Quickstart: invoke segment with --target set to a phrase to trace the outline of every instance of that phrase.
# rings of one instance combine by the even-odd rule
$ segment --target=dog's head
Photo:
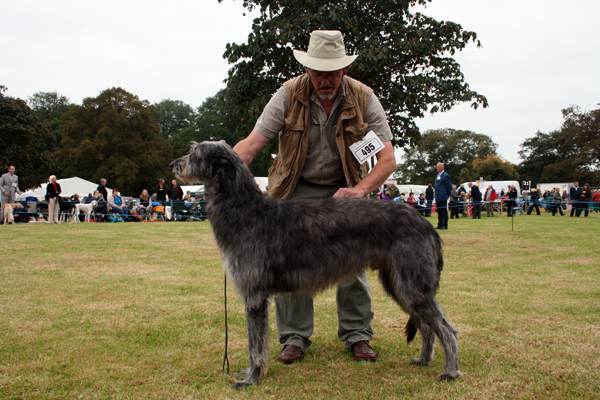
[[[237,174],[237,167],[242,162],[233,150],[224,140],[216,142],[205,141],[200,143],[192,142],[190,150],[188,154],[172,162],[170,166],[177,177],[179,179],[186,183],[205,183],[223,179],[234,180]]]
[[[96,200],[94,200],[90,203],[93,209],[94,208],[98,205],[96,204],[98,204]]]

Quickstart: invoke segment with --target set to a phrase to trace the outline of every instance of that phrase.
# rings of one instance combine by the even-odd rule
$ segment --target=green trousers
[[[370,290],[365,272],[356,278],[340,284],[337,289],[336,300],[338,308],[338,338],[344,342],[348,351],[353,343],[363,340],[371,340],[373,336],[373,331],[371,326],[374,314],[372,307]],[[288,292],[274,296],[278,336],[280,343],[299,346],[303,351],[307,350],[311,343],[310,337],[313,333],[314,323],[314,316],[313,299],[305,294],[297,292]],[[290,198],[310,202],[314,202],[332,196],[341,186],[321,186],[300,181]],[[327,242],[322,244],[327,247]]]

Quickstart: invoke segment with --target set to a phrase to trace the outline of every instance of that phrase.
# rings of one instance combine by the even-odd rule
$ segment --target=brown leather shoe
[[[290,364],[303,359],[303,354],[302,349],[298,346],[289,344],[285,344],[281,352],[278,357],[279,361],[286,364]]]
[[[372,361],[376,361],[377,355],[370,345],[368,340],[365,340],[354,343],[351,348],[353,353],[354,359],[358,361],[363,360]]]

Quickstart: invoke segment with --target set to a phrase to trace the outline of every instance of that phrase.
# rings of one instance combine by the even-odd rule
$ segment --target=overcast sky
[[[215,0],[142,1],[20,0],[0,0],[0,84],[8,87],[7,95],[25,99],[39,91],[56,91],[78,104],[83,98],[96,96],[104,89],[118,86],[153,103],[165,99],[182,100],[195,108],[223,87],[229,66],[222,56],[227,42],[245,42],[251,26],[251,16],[244,16],[242,1],[225,0],[220,4]],[[519,163],[519,144],[539,131],[547,132],[559,128],[562,122],[561,109],[573,104],[590,109],[600,103],[600,0],[504,0],[435,0],[422,12],[437,19],[460,23],[465,29],[477,32],[483,48],[471,45],[456,57],[471,88],[487,97],[490,104],[488,109],[472,110],[467,103],[447,112],[416,121],[421,130],[445,128],[464,129],[488,135],[499,145],[499,155],[512,162]]]

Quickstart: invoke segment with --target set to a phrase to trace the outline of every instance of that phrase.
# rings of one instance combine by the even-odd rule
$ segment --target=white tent
[[[184,196],[189,190],[191,193],[202,192],[203,192],[204,188],[204,185],[187,185],[185,186],[181,186],[182,192],[183,190]]]
[[[192,193],[199,192],[203,192],[204,186],[205,185],[189,185],[187,186],[181,186],[182,189],[185,195],[189,190]],[[260,190],[264,193],[266,190],[268,183],[268,178],[266,177],[255,177],[254,179],[256,183]]]
[[[400,193],[406,193],[407,196],[412,192],[418,195],[422,193],[424,193],[428,186],[426,185],[422,185],[402,184],[395,184],[398,189]]]
[[[88,181],[78,177],[74,177],[70,178],[66,178],[57,180],[61,187],[61,197],[69,197],[75,194],[79,195],[81,199],[85,198],[89,193],[93,193],[97,188],[99,184]],[[34,197],[41,201],[43,201],[46,194],[46,187],[49,183],[43,183],[40,187],[35,189],[24,192],[20,195],[15,196],[17,200],[23,200],[27,197]],[[107,187],[107,190],[110,194],[111,189]]]
[[[520,189],[520,185],[518,181],[511,180],[501,181],[488,181],[482,180],[484,181],[473,181],[472,184],[474,185],[478,185],[483,196],[483,194],[489,185],[493,185],[492,186],[499,196],[502,189],[506,192],[509,185],[514,185],[516,188],[518,194],[520,195],[521,191]],[[469,192],[468,182],[463,183],[463,184],[466,191]]]

